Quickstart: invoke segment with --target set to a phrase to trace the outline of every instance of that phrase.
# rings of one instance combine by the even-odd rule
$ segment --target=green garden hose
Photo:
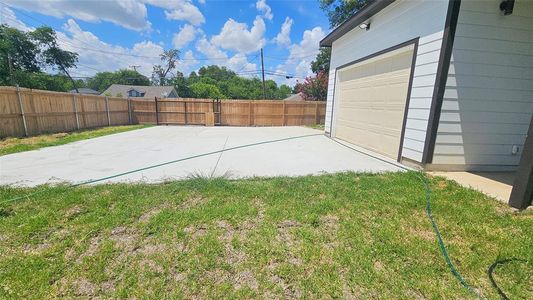
[[[74,184],[68,185],[68,187],[75,187],[99,182],[119,177],[126,175],[143,171],[151,169],[184,161],[220,153],[239,149],[244,148],[273,143],[304,138],[316,136],[320,136],[324,135],[320,133],[318,134],[311,134],[291,137],[279,139],[263,141],[254,143],[237,146],[215,151],[200,154],[178,159],[165,162],[144,167],[100,178],[96,179],[92,179]],[[3,204],[12,202],[31,197],[40,194],[45,193],[48,189],[40,191],[17,197],[0,202],[0,205]]]

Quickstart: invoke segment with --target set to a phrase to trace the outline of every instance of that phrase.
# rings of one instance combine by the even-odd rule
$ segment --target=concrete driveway
[[[106,136],[38,150],[13,154],[0,157],[0,184],[10,184],[22,186],[33,186],[48,183],[53,184],[63,182],[76,183],[105,177],[191,156],[258,142],[314,134],[318,135],[242,148],[166,165],[159,167],[129,174],[100,182],[159,182],[174,179],[181,179],[193,176],[226,176],[230,178],[237,178],[257,176],[293,176],[339,172],[343,171],[372,172],[397,171],[402,170],[393,162],[389,163],[347,148],[327,138],[320,131],[302,127],[197,127],[159,126]]]

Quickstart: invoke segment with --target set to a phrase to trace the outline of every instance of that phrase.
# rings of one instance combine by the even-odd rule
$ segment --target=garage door
[[[411,68],[414,45],[410,45],[341,69],[337,71],[337,82],[334,100],[338,103],[335,109],[336,121],[335,136],[339,138],[395,159],[397,158],[399,149]]]

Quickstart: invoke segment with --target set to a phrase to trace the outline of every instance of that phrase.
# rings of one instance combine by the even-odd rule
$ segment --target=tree
[[[176,68],[179,57],[180,51],[176,49],[171,49],[163,52],[160,56],[163,65],[154,65],[153,68],[152,80],[155,85],[160,85],[162,86],[167,84],[167,76],[172,70]]]
[[[28,34],[14,28],[4,25],[0,25],[0,85],[13,85],[19,82],[21,78],[23,78],[25,73],[30,72],[40,72],[40,67],[36,55],[39,49],[37,47],[33,42]]]
[[[14,28],[4,25],[0,25],[0,85],[13,85],[18,84],[19,86],[40,89],[59,91],[68,91],[77,87],[85,86],[85,82],[81,80],[73,80],[68,73],[68,69],[74,67],[77,60],[77,54],[72,52],[61,50],[58,46],[55,33],[50,27],[41,27],[31,32],[24,32]],[[41,68],[51,69],[55,69],[59,70],[60,74],[53,75],[42,72]]]
[[[195,83],[190,86],[191,95],[195,98],[202,98],[206,99],[211,98],[211,99],[220,98],[225,98],[225,96],[220,92],[219,88],[215,85],[199,82]]]
[[[93,77],[88,80],[87,85],[91,88],[98,91],[102,92],[107,89],[110,85],[115,84],[150,86],[150,80],[145,76],[134,70],[122,69],[114,72],[100,72],[96,73]]]
[[[319,0],[321,9],[327,14],[331,29],[341,24],[369,2],[369,0]],[[320,71],[324,71],[329,74],[330,59],[331,53],[331,48],[327,47],[323,47],[317,55],[315,59],[311,64],[312,71],[316,74]]]
[[[71,81],[77,93],[78,91],[75,81],[73,80],[68,71],[69,68],[75,68],[78,60],[78,54],[70,51],[62,50],[57,43],[57,39],[55,31],[52,28],[45,26],[37,28],[34,32],[30,32],[30,36],[36,41],[40,49],[41,62],[44,62],[45,65],[54,69],[58,69],[62,73],[66,75]]]
[[[304,100],[325,101],[327,97],[328,77],[327,73],[323,71],[319,71],[315,77],[307,77],[304,83],[297,84],[298,92],[301,93]]]
[[[283,84],[281,85],[280,86],[276,98],[280,99],[284,99],[288,97],[291,93],[291,88],[287,85]]]
[[[329,73],[330,64],[331,48],[327,47],[322,47],[319,52],[314,61],[312,61],[311,66],[313,73],[317,74],[321,71],[323,71],[327,73]]]
[[[327,14],[330,24],[330,28],[334,28],[342,23],[354,14],[360,9],[367,4],[368,0],[320,0],[320,8]]]

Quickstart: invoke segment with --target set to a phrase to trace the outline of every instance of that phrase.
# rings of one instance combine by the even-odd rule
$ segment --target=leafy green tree
[[[91,88],[98,91],[102,92],[106,90],[110,85],[114,84],[135,85],[146,86],[150,85],[150,80],[145,76],[136,71],[126,69],[122,69],[114,72],[100,72],[96,73],[93,77],[88,80],[87,85]]]
[[[225,98],[225,96],[220,92],[219,88],[215,85],[199,82],[195,83],[190,86],[191,95],[195,98],[203,98],[208,99],[221,98]]]
[[[66,91],[85,86],[85,82],[81,80],[75,80],[71,78],[68,69],[76,67],[77,58],[77,54],[73,52],[65,51],[59,48],[55,31],[48,27],[41,27],[29,32],[24,32],[14,28],[4,25],[0,25],[0,84],[5,85],[13,85],[17,84],[23,87],[60,91]],[[53,75],[42,72],[41,68],[52,69],[58,70],[59,74]]]
[[[281,85],[280,86],[276,98],[280,99],[284,99],[288,97],[291,93],[291,88],[287,85],[283,84]]]
[[[28,34],[14,28],[4,25],[0,25],[0,85],[13,85],[18,82],[17,78],[27,72],[40,72],[40,67],[36,55],[38,52],[37,45],[35,45]]]
[[[311,66],[312,71],[316,74],[321,71],[326,71],[324,72],[329,73],[330,64],[331,48],[327,47],[322,47],[316,57],[314,61],[312,61]]]
[[[171,73],[171,71],[175,69],[177,65],[177,61],[179,60],[180,51],[176,49],[171,49],[163,52],[160,56],[163,65],[154,65],[153,68],[152,80],[155,85],[162,85],[160,86],[166,85],[168,80],[167,76]]]
[[[366,5],[369,0],[319,0],[321,9],[327,14],[331,28],[334,28],[342,23],[364,6]]]
[[[65,74],[71,81],[76,91],[78,92],[78,90],[75,82],[69,74],[68,69],[75,68],[78,60],[78,54],[70,51],[62,50],[58,45],[55,31],[52,28],[45,26],[38,28],[32,32],[29,33],[32,38],[36,41],[38,46],[42,50],[40,51],[41,61],[45,65],[54,69],[58,69],[61,73]]]
[[[321,9],[327,14],[331,29],[341,24],[369,2],[369,0],[319,0]],[[311,68],[314,73],[317,74],[322,70],[329,74],[331,52],[331,48],[327,47],[323,47],[317,55],[315,59],[311,64]]]

